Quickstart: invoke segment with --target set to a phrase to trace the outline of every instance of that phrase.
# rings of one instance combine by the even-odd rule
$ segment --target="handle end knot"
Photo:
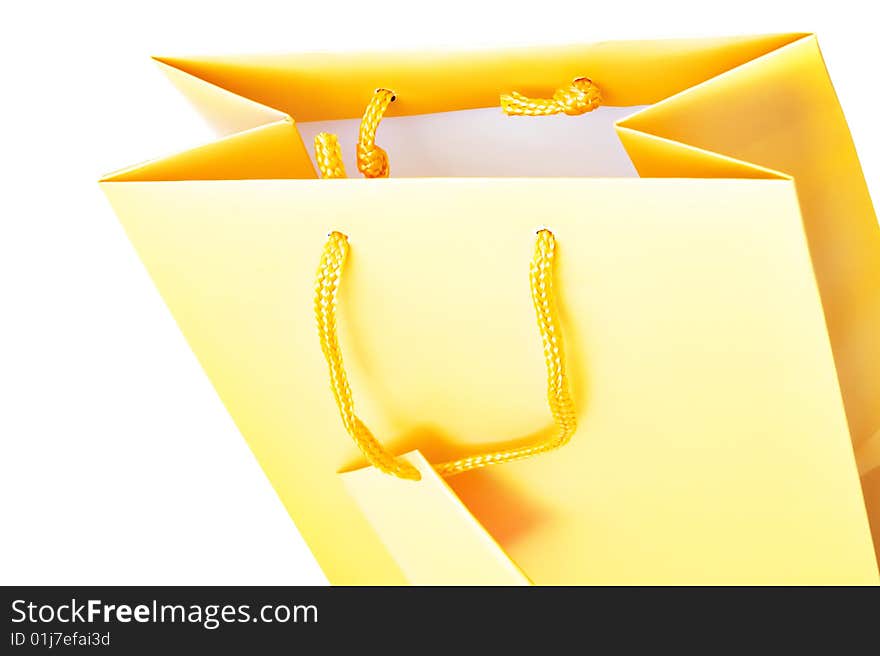
[[[370,144],[364,144],[359,142],[356,146],[356,154],[358,170],[367,178],[382,178],[389,177],[390,173],[390,168],[388,154],[384,149],[374,143]]]
[[[600,90],[589,78],[582,77],[574,79],[569,86],[556,90],[551,98],[531,98],[517,92],[501,96],[501,107],[506,114],[513,116],[543,116],[561,113],[574,116],[592,111],[600,105],[602,100]]]

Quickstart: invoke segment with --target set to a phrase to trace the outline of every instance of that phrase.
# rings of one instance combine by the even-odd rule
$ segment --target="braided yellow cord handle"
[[[336,135],[330,133],[322,132],[315,136],[315,145],[316,161],[322,178],[347,178],[340,144]]]
[[[558,89],[551,98],[529,98],[517,92],[513,92],[508,95],[502,95],[500,100],[503,111],[509,115],[534,116],[542,116],[563,113],[570,115],[579,115],[596,109],[601,103],[601,96],[599,88],[588,78],[577,78],[567,87]]]
[[[359,171],[367,178],[389,177],[390,167],[387,152],[375,143],[376,134],[379,124],[391,102],[395,101],[395,96],[393,92],[387,89],[377,89],[365,111],[361,121],[356,149],[357,166]]]
[[[338,340],[336,314],[337,295],[341,273],[349,248],[347,237],[340,232],[333,232],[329,236],[322,254],[315,283],[315,311],[321,348],[328,365],[332,391],[346,430],[370,462],[382,471],[405,479],[418,480],[422,477],[414,466],[404,461],[397,459],[380,444],[355,413],[351,391]]]
[[[581,77],[575,79],[570,86],[558,89],[550,99],[527,97],[517,92],[500,96],[502,110],[509,115],[540,116],[562,113],[570,115],[579,115],[596,109],[601,103],[601,94],[599,89],[589,78]],[[381,88],[375,91],[362,117],[356,149],[357,169],[367,178],[389,177],[390,166],[387,152],[376,144],[376,134],[379,124],[391,102],[397,99],[393,91]],[[322,178],[346,178],[341,150],[336,135],[321,133],[315,137],[316,162]]]
[[[356,158],[358,170],[367,178],[389,177],[390,167],[387,152],[376,144],[376,132],[389,104],[395,100],[394,93],[386,89],[377,89],[366,108],[361,121],[356,149]],[[337,136],[330,133],[323,132],[316,135],[315,142],[316,163],[322,178],[345,178],[346,175],[341,148]]]
[[[566,374],[561,331],[556,321],[552,270],[556,247],[555,237],[548,229],[538,231],[530,272],[531,294],[541,336],[547,372],[547,397],[557,431],[553,437],[529,446],[497,450],[436,465],[435,469],[441,476],[450,476],[470,470],[526,458],[558,448],[568,442],[576,429],[576,415]],[[349,247],[347,236],[334,231],[329,236],[322,254],[316,280],[315,311],[321,348],[328,365],[331,386],[344,426],[370,463],[382,471],[406,479],[419,480],[421,476],[413,466],[389,453],[356,415],[351,392],[338,340],[336,316],[337,295],[343,267]]]

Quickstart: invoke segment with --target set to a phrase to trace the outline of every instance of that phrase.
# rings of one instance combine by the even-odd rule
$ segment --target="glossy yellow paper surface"
[[[226,137],[213,144],[107,177],[103,185],[134,244],[219,393],[332,583],[404,583],[446,552],[458,553],[482,524],[502,571],[520,570],[534,583],[878,583],[877,567],[866,511],[880,525],[876,435],[880,420],[880,235],[850,138],[813,36],[786,35],[732,39],[615,43],[507,52],[163,59],[171,75]],[[619,123],[618,133],[643,179],[459,179],[317,180],[294,121],[355,117],[376,85],[400,91],[394,112],[408,114],[497,105],[498,93],[515,88],[536,96],[584,70],[600,81],[609,104],[657,104]],[[387,480],[353,489],[343,479],[365,463],[343,429],[330,394],[311,309],[314,272],[327,231],[343,230],[353,244],[340,298],[340,336],[361,414],[380,439],[400,453],[417,448],[431,463],[548,429],[541,352],[528,296],[527,269],[534,230],[552,227],[560,245],[557,280],[580,427],[569,445],[555,453],[459,476],[419,491],[469,528],[402,543]]]

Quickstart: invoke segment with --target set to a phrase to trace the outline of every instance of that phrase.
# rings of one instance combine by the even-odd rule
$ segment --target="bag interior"
[[[381,121],[377,134],[377,143],[388,152],[392,177],[636,177],[637,173],[614,129],[614,123],[640,110],[643,106],[625,107],[602,106],[587,114],[570,116],[564,114],[536,117],[505,115],[499,107],[473,109],[407,116],[386,117]],[[335,133],[339,137],[348,176],[358,176],[355,160],[355,150],[360,122],[359,118],[296,123],[315,166],[314,137],[321,131]]]

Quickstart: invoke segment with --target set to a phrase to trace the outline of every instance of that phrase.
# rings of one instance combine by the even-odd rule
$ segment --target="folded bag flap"
[[[455,494],[417,450],[401,456],[421,473],[419,481],[406,480],[385,474],[372,466],[340,474],[346,488],[403,572],[411,585],[529,585],[530,581],[461,502]]]

